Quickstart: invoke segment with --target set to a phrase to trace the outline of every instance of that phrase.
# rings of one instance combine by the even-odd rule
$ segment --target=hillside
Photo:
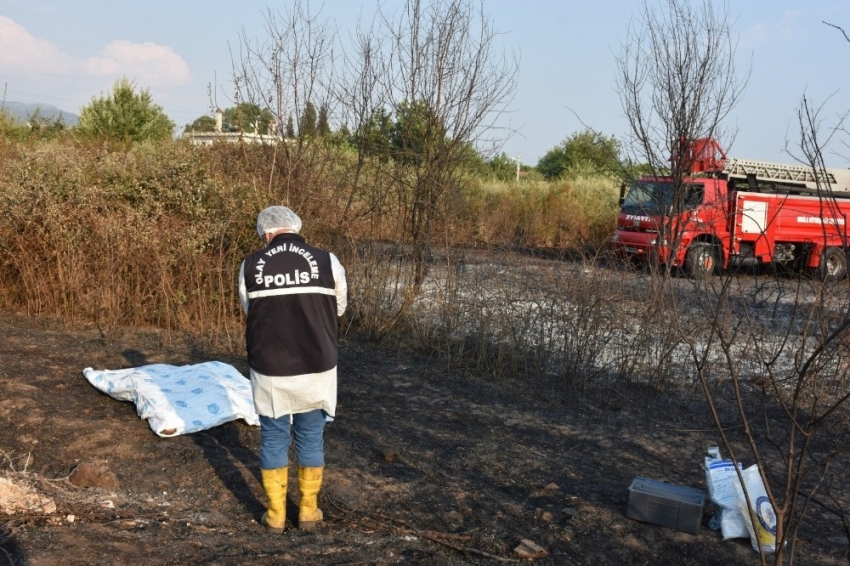
[[[77,124],[79,118],[77,114],[69,113],[49,104],[31,103],[25,103],[9,101],[3,101],[0,105],[5,112],[16,120],[24,122],[37,113],[42,117],[51,120],[55,119],[62,120],[67,126],[73,126]]]

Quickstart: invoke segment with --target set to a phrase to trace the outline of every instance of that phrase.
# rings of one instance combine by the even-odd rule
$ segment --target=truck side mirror
[[[621,183],[620,187],[618,203],[621,207],[625,199],[625,183]]]

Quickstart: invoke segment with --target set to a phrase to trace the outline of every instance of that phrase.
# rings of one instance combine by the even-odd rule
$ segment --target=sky
[[[231,106],[231,51],[238,49],[241,30],[251,37],[263,38],[268,9],[285,11],[292,1],[151,0],[0,0],[0,101],[48,104],[76,114],[94,98],[109,93],[116,79],[123,75],[148,92],[179,128],[210,112],[210,86],[219,107]],[[512,133],[501,149],[529,166],[566,138],[586,127],[623,139],[629,130],[616,89],[617,64],[629,23],[641,3],[637,0],[483,0],[484,10],[499,33],[495,40],[501,50],[519,55],[518,83],[514,98],[499,123]],[[738,42],[736,68],[749,77],[745,94],[724,125],[735,134],[730,157],[791,163],[798,134],[796,115],[803,95],[819,109],[823,133],[838,124],[841,116],[850,110],[850,44],[841,31],[824,23],[838,25],[850,34],[850,0],[726,0]],[[347,38],[363,15],[374,13],[378,1],[328,0],[310,2],[338,27],[340,38]],[[850,135],[839,131],[827,149],[827,165],[845,168],[850,166]],[[396,13],[403,0],[381,0],[384,12]]]

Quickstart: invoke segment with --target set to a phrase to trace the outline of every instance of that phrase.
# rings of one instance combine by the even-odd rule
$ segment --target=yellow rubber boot
[[[303,530],[311,530],[315,528],[318,523],[322,522],[323,518],[322,512],[318,507],[317,503],[323,477],[323,466],[315,467],[298,467],[298,479],[301,496],[299,507],[299,528]]]
[[[283,533],[286,517],[286,499],[288,480],[288,467],[273,469],[261,469],[261,474],[263,486],[268,500],[268,510],[262,517],[261,521],[270,531]]]

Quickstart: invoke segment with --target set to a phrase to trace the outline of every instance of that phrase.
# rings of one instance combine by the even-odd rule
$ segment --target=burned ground
[[[549,553],[538,564],[758,564],[758,557],[746,539],[724,541],[706,526],[713,509],[707,507],[697,536],[625,518],[629,483],[638,475],[701,488],[706,483],[700,465],[705,448],[719,441],[697,390],[678,397],[622,388],[604,395],[574,395],[543,383],[489,382],[450,373],[440,361],[348,340],[341,347],[338,419],[326,431],[326,481],[319,500],[327,518],[319,530],[302,532],[291,521],[283,535],[268,534],[257,522],[265,507],[258,469],[259,430],[238,420],[201,433],[170,438],[156,437],[130,404],[118,402],[94,389],[81,374],[83,368],[114,369],[150,363],[185,364],[217,358],[246,372],[244,360],[201,353],[190,343],[163,340],[155,331],[109,331],[39,318],[1,315],[0,324],[0,442],[3,476],[55,501],[56,513],[20,513],[0,517],[1,564],[40,566],[78,564],[481,564],[520,560],[513,550],[526,538]],[[837,519],[816,509],[799,537],[798,564],[846,564],[847,542]],[[101,487],[78,487],[68,478],[82,463],[102,472]],[[295,515],[296,481],[290,481],[289,517]]]

